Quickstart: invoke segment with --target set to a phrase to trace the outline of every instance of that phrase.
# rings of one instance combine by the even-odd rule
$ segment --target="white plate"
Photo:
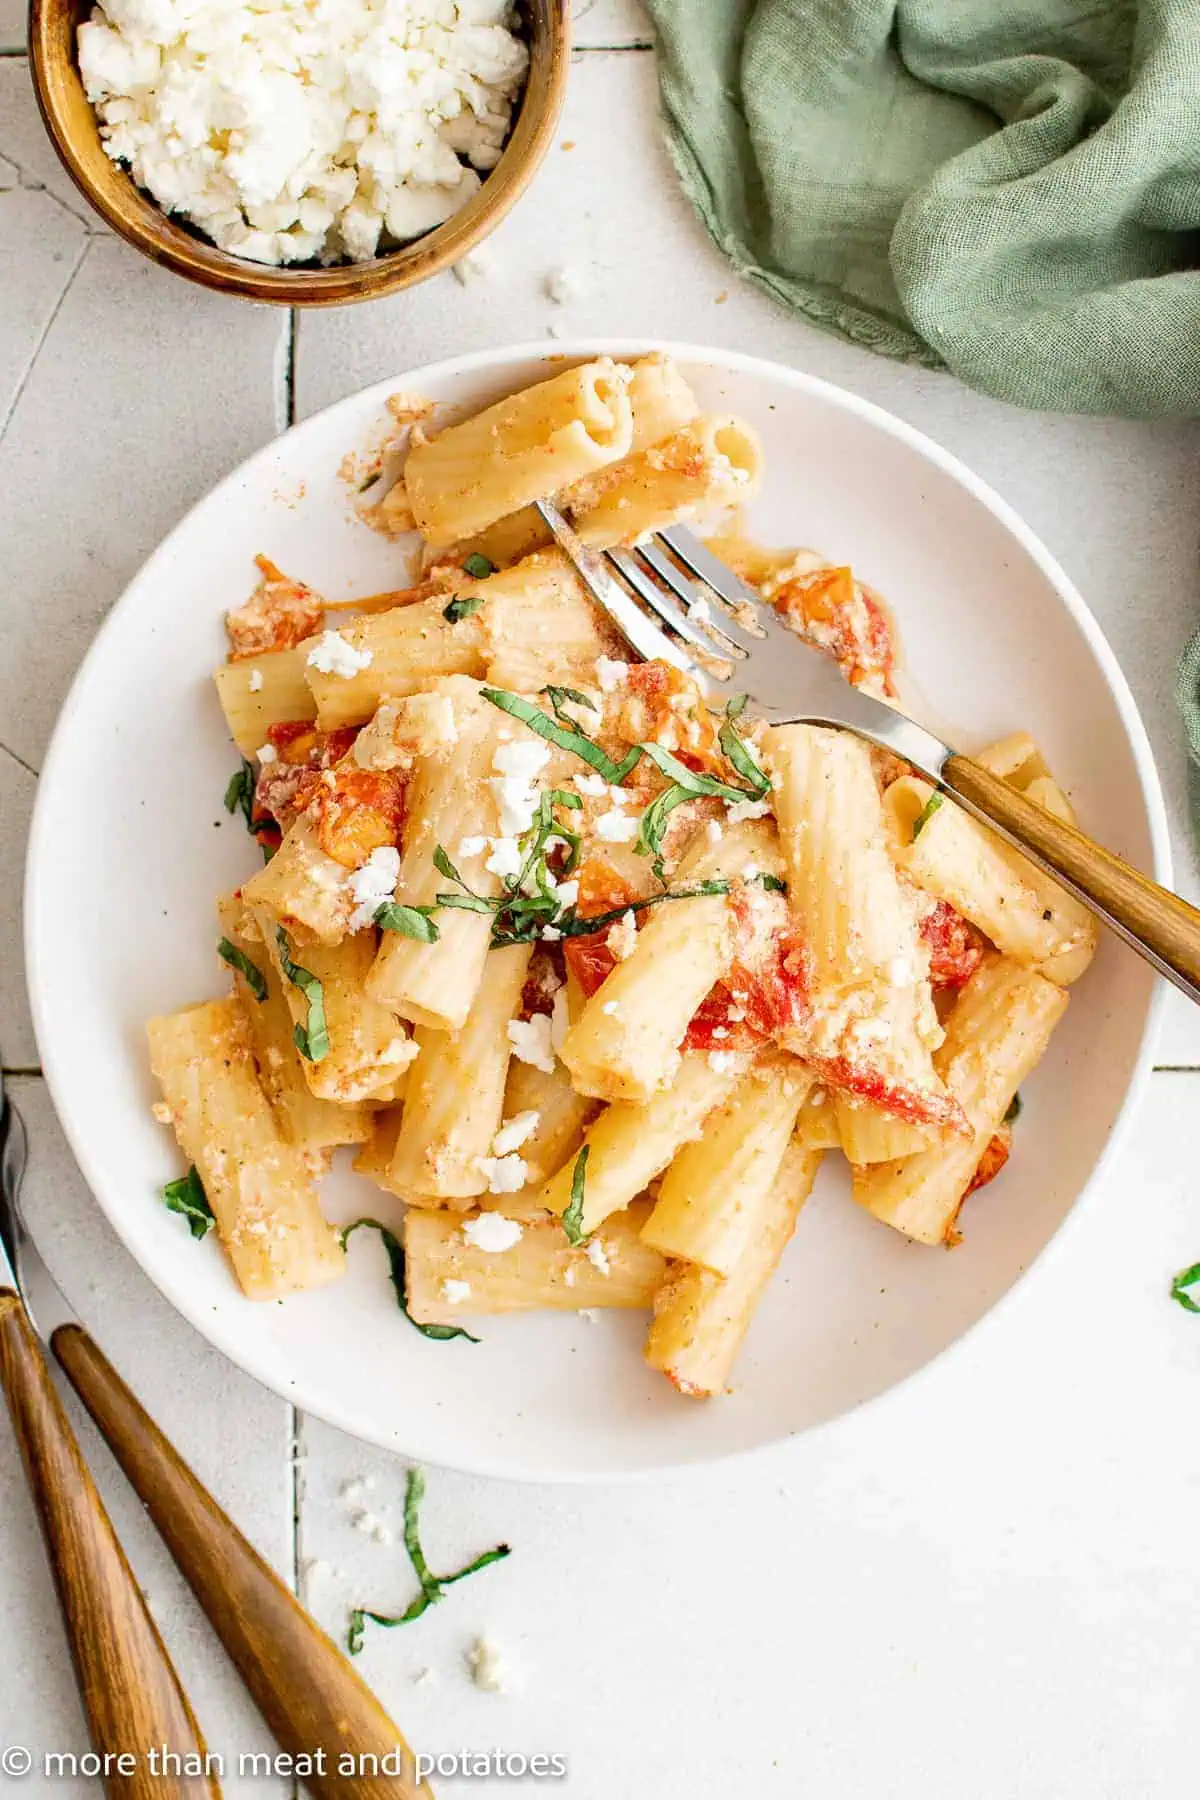
[[[335,599],[397,585],[398,551],[353,519],[338,464],[381,427],[385,397],[399,387],[475,407],[547,374],[562,359],[663,347],[679,358],[707,408],[740,412],[763,434],[767,476],[751,525],[766,542],[810,545],[849,562],[892,603],[916,682],[966,749],[1023,725],[1034,731],[1085,821],[1131,861],[1167,877],[1166,820],[1148,745],[1129,690],[1101,633],[1061,570],[1010,510],[951,456],[879,408],[803,374],[739,355],[690,347],[605,341],[487,352],[410,373],[349,398],[296,428],[234,472],[175,529],[114,608],[71,689],[40,784],[27,883],[28,962],[37,1035],[52,1093],[82,1170],[121,1237],[157,1286],[207,1338],[278,1393],[351,1433],[426,1461],[518,1478],[581,1479],[666,1469],[764,1445],[842,1413],[914,1373],[983,1317],[1041,1252],[1096,1173],[1147,1069],[1152,983],[1145,966],[1107,937],[1026,1097],[1013,1160],[1001,1181],[966,1207],[964,1245],[953,1254],[912,1246],[851,1204],[837,1175],[826,1170],[751,1333],[731,1396],[704,1406],[684,1401],[639,1362],[641,1318],[540,1316],[480,1322],[481,1346],[427,1342],[396,1312],[376,1242],[356,1240],[346,1281],[280,1305],[257,1306],[240,1298],[213,1243],[197,1245],[156,1195],[180,1167],[169,1133],[152,1120],[143,1020],[223,990],[212,903],[258,863],[243,826],[223,813],[222,792],[236,760],[207,673],[223,656],[222,612],[249,592],[257,551]],[[386,1210],[387,1198],[346,1171],[325,1184],[331,1217]]]

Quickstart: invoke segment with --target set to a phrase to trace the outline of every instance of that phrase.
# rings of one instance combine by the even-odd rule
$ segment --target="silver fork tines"
[[[741,647],[719,630],[707,606],[700,617],[693,617],[691,610],[701,598],[698,592],[690,592],[690,583],[681,591],[685,578],[676,574],[675,579],[660,571],[657,563],[667,561],[655,555],[649,545],[638,546],[639,555],[623,548],[607,552],[607,561],[666,626],[699,651],[729,657],[744,654]]]

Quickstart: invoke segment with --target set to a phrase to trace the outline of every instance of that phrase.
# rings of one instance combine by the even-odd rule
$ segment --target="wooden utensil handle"
[[[415,1782],[410,1748],[381,1706],[330,1639],[318,1628],[190,1470],[82,1327],[71,1323],[56,1330],[51,1346],[185,1576],[283,1750],[297,1759],[294,1771],[321,1800],[432,1800],[428,1784]],[[343,1758],[354,1759],[353,1775]]]
[[[103,1786],[110,1800],[221,1800],[218,1780],[182,1770],[203,1768],[206,1751],[201,1732],[87,1467],[22,1304],[11,1288],[0,1290],[0,1380],[10,1408],[30,1486],[35,1499],[65,1622],[95,1752],[104,1760]]]
[[[979,817],[994,827],[1095,911],[1116,932],[1193,1000],[1200,1002],[1200,911],[1144,876],[1076,828],[1025,797],[998,776],[968,758],[953,754],[942,769],[942,782]]]

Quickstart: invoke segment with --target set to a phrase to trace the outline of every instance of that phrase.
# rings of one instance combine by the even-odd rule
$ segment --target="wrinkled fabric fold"
[[[1027,407],[1139,417],[1182,417],[1200,411],[1200,0],[715,0],[646,0],[657,30],[662,94],[670,146],[685,189],[716,242],[741,272],[819,325],[886,355],[948,370],[984,392]]]

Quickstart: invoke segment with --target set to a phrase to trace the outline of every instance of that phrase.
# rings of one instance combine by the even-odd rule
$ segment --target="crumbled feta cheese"
[[[615,1000],[609,1000],[602,1003],[601,1010],[602,1014],[612,1017],[618,1017],[620,1014],[620,1009],[619,1002]]]
[[[158,1123],[166,1125],[172,1123],[173,1115],[170,1107],[165,1101],[159,1100],[152,1105],[151,1112],[152,1116]]]
[[[609,790],[609,785],[599,773],[577,774],[572,778],[576,787],[582,795],[592,797],[603,797]]]
[[[542,941],[549,942],[556,942],[561,940],[563,936],[563,932],[559,929],[551,925],[545,925],[541,930],[540,934]]]
[[[382,1545],[391,1545],[395,1539],[392,1528],[383,1522],[377,1522],[371,1534],[374,1540]]]
[[[379,907],[393,899],[400,868],[400,851],[394,847],[381,847],[374,850],[363,865],[349,876],[347,885],[355,906],[348,922],[348,929],[353,933],[371,924]]]
[[[629,815],[615,807],[595,819],[595,832],[602,841],[615,843],[630,842],[637,836],[639,829],[638,817]]]
[[[539,739],[532,737],[513,739],[498,744],[492,759],[492,768],[498,775],[515,777],[525,781],[531,780],[544,769],[551,756],[550,748]]]
[[[516,876],[522,868],[524,860],[517,837],[505,836],[490,839],[491,853],[485,863],[485,868],[502,879],[509,876]]]
[[[502,1652],[494,1642],[485,1637],[479,1637],[468,1650],[466,1660],[476,1686],[486,1691],[505,1694],[516,1691],[518,1684],[514,1670],[505,1660]]]
[[[555,1065],[550,1014],[534,1014],[528,1021],[512,1020],[507,1027],[507,1035],[515,1057],[547,1074],[554,1074]]]
[[[811,1091],[808,1097],[808,1103],[814,1107],[823,1105],[827,1097],[827,1090],[822,1086],[816,1086]]]
[[[720,1074],[727,1073],[734,1067],[736,1059],[733,1052],[718,1050],[709,1050],[707,1057],[708,1063],[713,1072]]]
[[[689,603],[686,610],[688,619],[697,623],[711,623],[712,615],[710,602],[705,597],[698,597]]]
[[[579,884],[578,880],[570,880],[555,884],[554,890],[560,909],[564,909],[575,904],[578,898]]]
[[[770,803],[765,800],[747,800],[727,804],[727,820],[732,823],[759,819],[771,813]]]
[[[602,655],[596,661],[596,677],[601,690],[607,693],[613,692],[626,680],[629,669],[629,663]]]
[[[529,57],[503,0],[450,5],[441,0],[398,0],[386,7],[353,7],[330,0],[257,7],[220,0],[105,0],[78,29],[78,59],[87,94],[98,113],[103,146],[166,211],[181,213],[224,250],[266,264],[364,259],[439,225],[470,199],[501,154]]]
[[[905,954],[898,954],[889,965],[889,981],[895,988],[913,986],[918,976],[911,957]]]
[[[255,753],[256,758],[261,766],[267,766],[277,761],[278,757],[278,752],[275,746],[268,742],[262,745]]]
[[[623,961],[633,954],[637,941],[637,923],[634,911],[630,908],[611,926],[607,935],[607,946],[618,961]]]
[[[727,1039],[730,1035],[727,1027],[713,1027],[711,1034],[714,1039],[721,1040]]]
[[[569,1287],[574,1287],[577,1281],[578,1269],[576,1264],[572,1263],[566,1266],[563,1273],[564,1284]]]
[[[589,1262],[603,1277],[611,1274],[611,1262],[602,1242],[594,1236],[587,1244],[586,1252]]]
[[[706,834],[709,842],[715,844],[722,840],[724,834],[722,824],[717,819],[710,819],[706,826]]]
[[[501,1253],[513,1247],[522,1238],[522,1227],[520,1223],[496,1213],[484,1212],[464,1221],[461,1228],[463,1237],[469,1244],[487,1253]],[[519,1156],[501,1159],[480,1158],[481,1166],[489,1163],[494,1171],[501,1162],[521,1164],[522,1175],[525,1167]],[[516,1191],[516,1188],[501,1187],[492,1191]],[[517,1185],[524,1185],[524,1179]]]
[[[357,649],[335,630],[325,630],[308,654],[306,663],[320,672],[350,679],[370,665],[374,655],[369,648]]]
[[[513,739],[497,746],[491,765],[497,776],[489,784],[498,804],[501,835],[516,838],[531,828],[538,803],[538,793],[532,782],[550,759],[549,747],[536,738]]]
[[[553,303],[562,305],[578,297],[584,291],[584,284],[578,272],[572,268],[565,266],[558,266],[548,271],[543,284],[547,296]]]
[[[488,840],[483,836],[468,836],[461,839],[458,844],[456,854],[458,858],[464,860],[472,858],[482,852],[487,845]]]
[[[460,285],[466,286],[476,281],[486,279],[494,270],[494,259],[485,249],[480,248],[468,252],[452,266],[452,272]]]
[[[448,1278],[441,1283],[441,1296],[448,1304],[455,1305],[460,1304],[469,1298],[471,1290],[468,1281]]]
[[[521,1147],[536,1130],[541,1116],[537,1109],[530,1109],[517,1113],[503,1123],[492,1140],[492,1153],[500,1158]]]
[[[254,693],[260,692],[264,685],[264,677],[261,669],[255,668],[250,673],[248,684],[248,688],[249,692]]]
[[[565,987],[560,989],[554,994],[550,1024],[550,1037],[552,1046],[555,1053],[559,1052],[570,1028],[570,1017]]]

